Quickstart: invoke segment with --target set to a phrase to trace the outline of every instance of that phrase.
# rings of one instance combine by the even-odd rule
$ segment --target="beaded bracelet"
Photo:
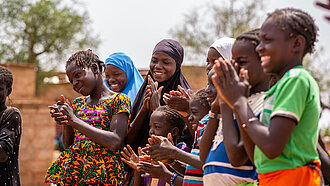
[[[214,113],[210,111],[209,113],[209,117],[215,119],[220,119],[221,117],[221,115],[216,113]]]
[[[174,186],[174,182],[178,175],[179,174],[174,173],[173,172],[171,176],[170,183],[169,181],[170,186]]]

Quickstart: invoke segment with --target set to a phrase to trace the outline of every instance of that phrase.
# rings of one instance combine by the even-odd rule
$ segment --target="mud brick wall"
[[[207,84],[207,79],[206,70],[205,66],[182,66],[182,72],[184,75],[186,79],[192,88],[194,92],[197,92],[199,89],[206,88]]]
[[[50,104],[40,100],[20,101],[16,101],[12,106],[17,107],[20,111],[22,115],[22,133],[20,146],[19,163],[20,168],[21,182],[23,186],[28,186],[45,185],[47,184],[43,184],[44,177],[47,169],[51,164],[53,160],[54,149],[55,127],[55,123],[52,119],[49,114],[49,110],[47,106]]]
[[[10,98],[19,99],[33,99],[35,95],[36,85],[36,72],[35,67],[34,65],[22,64],[14,64],[8,63],[10,64],[2,64],[0,65],[4,66],[12,71],[14,80],[13,83],[13,90],[10,96]]]

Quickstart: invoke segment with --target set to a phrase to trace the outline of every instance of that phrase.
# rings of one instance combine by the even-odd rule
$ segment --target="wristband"
[[[174,182],[178,175],[179,174],[177,174],[173,172],[171,176],[170,183],[169,181],[170,186],[174,186]]]
[[[209,117],[215,119],[220,119],[221,118],[221,114],[214,113],[210,111],[209,113]]]

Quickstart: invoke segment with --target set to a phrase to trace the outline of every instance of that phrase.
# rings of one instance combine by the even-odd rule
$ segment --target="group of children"
[[[50,113],[56,122],[63,125],[63,141],[66,149],[47,171],[45,182],[67,185],[226,185],[319,185],[324,184],[317,150],[318,134],[318,122],[320,114],[320,104],[318,87],[311,75],[302,65],[303,56],[313,51],[317,33],[317,28],[312,17],[303,11],[287,7],[270,13],[260,28],[243,33],[235,39],[222,37],[210,46],[207,56],[207,64],[208,84],[206,88],[193,93],[181,70],[184,52],[182,47],[177,41],[169,39],[162,40],[155,46],[150,63],[150,69],[144,82],[128,56],[123,53],[111,54],[104,64],[91,50],[79,51],[69,58],[66,65],[66,72],[74,90],[83,95],[70,103],[63,95],[58,102],[50,107]],[[101,74],[105,67],[105,80]],[[134,100],[132,107],[130,100]]]
[[[66,63],[66,74],[75,91],[82,95],[71,103],[62,95],[57,103],[49,107],[51,116],[58,124],[63,125],[63,143],[65,149],[47,170],[45,182],[60,185],[231,185],[320,185],[324,184],[322,172],[328,172],[321,168],[317,149],[318,139],[318,122],[320,114],[320,103],[318,86],[312,76],[302,65],[303,56],[313,51],[317,33],[317,28],[311,16],[300,10],[287,7],[270,13],[260,28],[244,32],[236,38],[222,38],[214,42],[208,50],[206,70],[208,75],[208,84],[206,88],[193,93],[189,84],[181,72],[184,53],[183,48],[176,40],[166,39],[159,42],[153,50],[148,74],[144,81],[134,66],[132,60],[124,53],[111,54],[104,64],[91,50],[75,52]],[[1,129],[0,140],[0,163],[17,154],[13,145],[19,143],[20,131],[20,113],[15,109],[7,109],[5,101],[11,90],[11,83],[1,70],[0,102]],[[16,164],[10,175],[0,171],[0,184],[6,176],[13,184],[20,180],[9,176],[19,169],[16,161],[9,161]],[[6,128],[3,124],[9,117],[13,127]],[[3,143],[2,138],[5,138],[12,143]]]

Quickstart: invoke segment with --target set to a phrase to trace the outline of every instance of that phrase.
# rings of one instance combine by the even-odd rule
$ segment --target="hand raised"
[[[165,87],[162,86],[158,88],[158,82],[154,82],[152,78],[149,75],[148,77],[148,85],[150,85],[151,92],[152,94],[151,93],[150,104],[150,110],[153,111],[160,106],[160,101],[162,89]]]
[[[229,60],[224,60],[220,59],[215,61],[215,64],[213,68],[215,72],[216,73],[212,76],[212,80],[217,90],[217,93],[226,104],[233,109],[234,108],[234,104],[242,97],[246,97],[248,96],[249,84],[247,80],[247,70],[241,69],[240,70],[240,75],[238,76],[233,66]]]

